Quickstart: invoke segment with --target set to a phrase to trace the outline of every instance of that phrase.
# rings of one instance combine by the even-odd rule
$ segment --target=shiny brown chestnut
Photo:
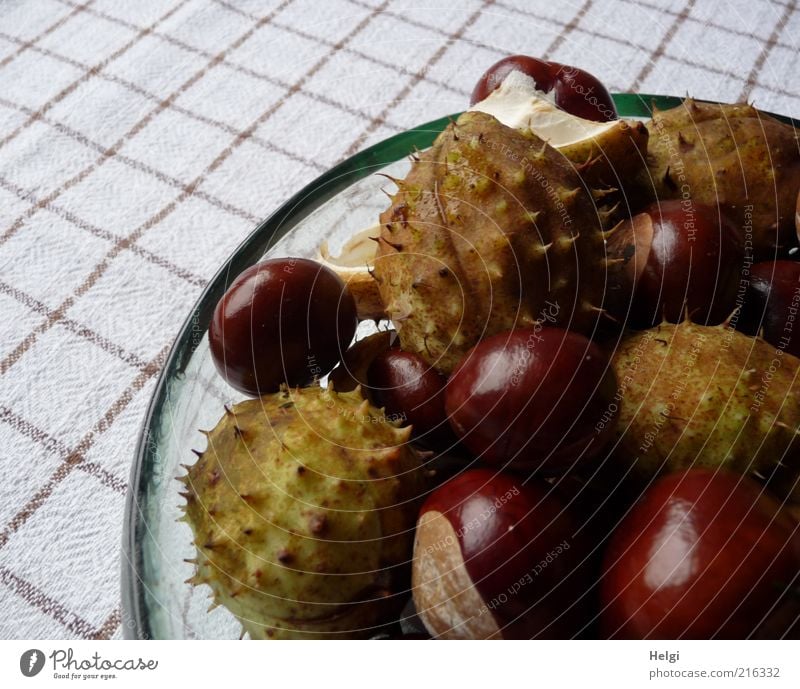
[[[470,350],[452,373],[446,388],[445,405],[451,425],[464,444],[481,460],[511,469],[530,469],[553,475],[569,470],[578,460],[588,459],[600,453],[613,432],[618,404],[613,403],[617,390],[615,377],[606,354],[583,335],[557,328],[537,326],[500,333],[483,340]]]
[[[637,328],[649,328],[665,320],[675,323],[680,322],[687,313],[695,323],[710,325],[721,323],[733,313],[740,280],[744,253],[742,241],[734,225],[715,208],[680,200],[667,200],[650,205],[640,214],[618,227],[609,238],[607,248],[610,270],[605,306],[615,318]]]
[[[604,626],[607,636],[638,639],[782,638],[797,625],[800,602],[795,592],[800,564],[800,529],[791,514],[752,479],[732,472],[693,469],[664,476],[643,495],[613,534],[606,553],[601,585]]]
[[[736,321],[736,328],[753,336],[763,327],[763,336],[766,341],[788,353],[800,357],[800,263],[788,260],[779,260],[754,264],[750,270],[749,283],[739,317]]]
[[[463,472],[434,491],[423,505],[417,525],[412,571],[413,596],[417,613],[432,636],[447,639],[549,638],[569,638],[577,632],[584,615],[584,592],[587,587],[586,570],[579,566],[584,554],[583,544],[575,538],[575,522],[545,483],[530,481],[524,483],[510,476],[485,469],[476,469]]]
[[[618,117],[614,101],[606,88],[596,77],[582,69],[554,62],[550,62],[524,55],[513,55],[502,59],[493,65],[481,76],[472,93],[470,102],[471,106],[483,100],[502,83],[506,76],[513,71],[520,71],[533,78],[539,90],[548,93],[552,91],[556,106],[563,110],[581,118],[601,122],[614,120]]]
[[[354,334],[357,323],[355,303],[342,281],[333,271],[311,260],[300,258],[278,258],[263,261],[251,267],[238,276],[217,304],[209,330],[211,353],[217,369],[230,385],[249,395],[258,395],[278,390],[280,385],[302,386],[327,373],[338,361]]]
[[[367,372],[369,393],[373,400],[391,416],[403,419],[405,423],[412,425],[414,438],[438,447],[453,445],[456,440],[449,426],[444,403],[445,378],[416,354],[396,348],[384,350],[374,358]]]

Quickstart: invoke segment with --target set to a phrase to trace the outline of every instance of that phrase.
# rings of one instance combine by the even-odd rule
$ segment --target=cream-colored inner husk
[[[471,107],[470,111],[479,111],[493,116],[507,126],[521,130],[529,129],[556,149],[601,136],[604,132],[618,125],[617,121],[597,122],[580,118],[557,108],[549,95],[537,89],[534,81],[530,76],[515,70],[506,77],[500,86],[485,99]]]
[[[440,512],[432,510],[422,515],[418,521],[412,573],[413,596],[417,612],[429,632],[434,636],[445,639],[501,639],[502,635],[491,611],[486,605],[466,570],[458,537],[449,520]]]
[[[330,265],[337,270],[350,268],[356,269],[360,272],[364,271],[366,267],[372,267],[375,258],[376,246],[374,239],[380,235],[380,228],[377,224],[353,234],[342,247],[338,254],[334,256],[330,252],[327,241],[322,242],[319,252],[319,258],[322,262]]]

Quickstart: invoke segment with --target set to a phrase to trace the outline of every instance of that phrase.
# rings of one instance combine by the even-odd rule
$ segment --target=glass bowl
[[[174,638],[239,639],[241,626],[222,606],[208,613],[210,589],[184,583],[193,574],[193,565],[183,561],[194,556],[191,533],[186,523],[176,521],[181,514],[178,477],[186,472],[179,465],[193,461],[192,448],[205,448],[205,440],[198,429],[215,427],[224,405],[244,399],[217,375],[210,354],[206,333],[215,305],[234,277],[266,255],[314,257],[321,242],[327,240],[334,252],[352,232],[371,226],[388,202],[380,190],[387,180],[374,174],[378,170],[403,178],[409,167],[408,157],[414,150],[427,148],[452,117],[445,117],[384,140],[337,165],[297,193],[254,230],[221,267],[187,317],[169,355],[149,405],[137,447],[127,497],[123,538],[122,592],[123,604],[123,631],[126,638]],[[679,104],[682,98],[631,94],[614,95],[620,117],[649,117],[653,103],[662,110]],[[370,324],[362,324],[362,334]]]

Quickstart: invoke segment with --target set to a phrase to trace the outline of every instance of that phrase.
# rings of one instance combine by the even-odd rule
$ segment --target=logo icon
[[[23,675],[27,677],[32,677],[38,674],[43,669],[45,662],[45,655],[41,650],[35,649],[31,649],[24,652],[20,659],[20,669]]]

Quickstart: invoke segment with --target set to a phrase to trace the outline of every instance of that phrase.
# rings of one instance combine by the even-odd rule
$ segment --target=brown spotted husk
[[[346,638],[370,636],[403,602],[397,591],[407,590],[407,564],[411,558],[414,525],[424,481],[419,457],[407,443],[410,427],[400,428],[362,398],[359,390],[341,394],[320,387],[284,391],[234,405],[207,436],[209,445],[184,477],[185,519],[194,531],[197,570],[190,583],[210,585],[215,603],[226,606],[239,620],[251,638]]]
[[[584,332],[591,331],[601,313],[606,269],[603,230],[607,210],[599,211],[575,168],[563,156],[533,134],[508,128],[489,115],[468,111],[444,130],[429,150],[421,154],[383,214],[374,272],[387,313],[397,330],[403,349],[416,353],[444,373],[450,372],[465,352],[482,338],[515,327],[533,326],[545,313],[554,314],[556,325]]]
[[[800,147],[795,129],[747,104],[724,105],[700,103],[688,98],[680,106],[664,111],[655,111],[649,124],[648,165],[649,178],[644,182],[652,199],[683,199],[714,206],[719,205],[741,230],[744,239],[751,235],[752,245],[748,248],[758,257],[767,257],[779,246],[786,245],[794,231],[796,198],[800,189]]]
[[[785,495],[792,492],[800,467],[800,444],[797,437],[800,426],[800,360],[760,339],[747,336],[724,325],[708,327],[685,321],[677,325],[664,323],[655,328],[631,334],[622,341],[613,356],[612,363],[619,385],[617,400],[619,406],[617,455],[634,465],[639,473],[648,477],[692,467],[720,468],[751,474],[762,480],[769,480],[776,491]]]

